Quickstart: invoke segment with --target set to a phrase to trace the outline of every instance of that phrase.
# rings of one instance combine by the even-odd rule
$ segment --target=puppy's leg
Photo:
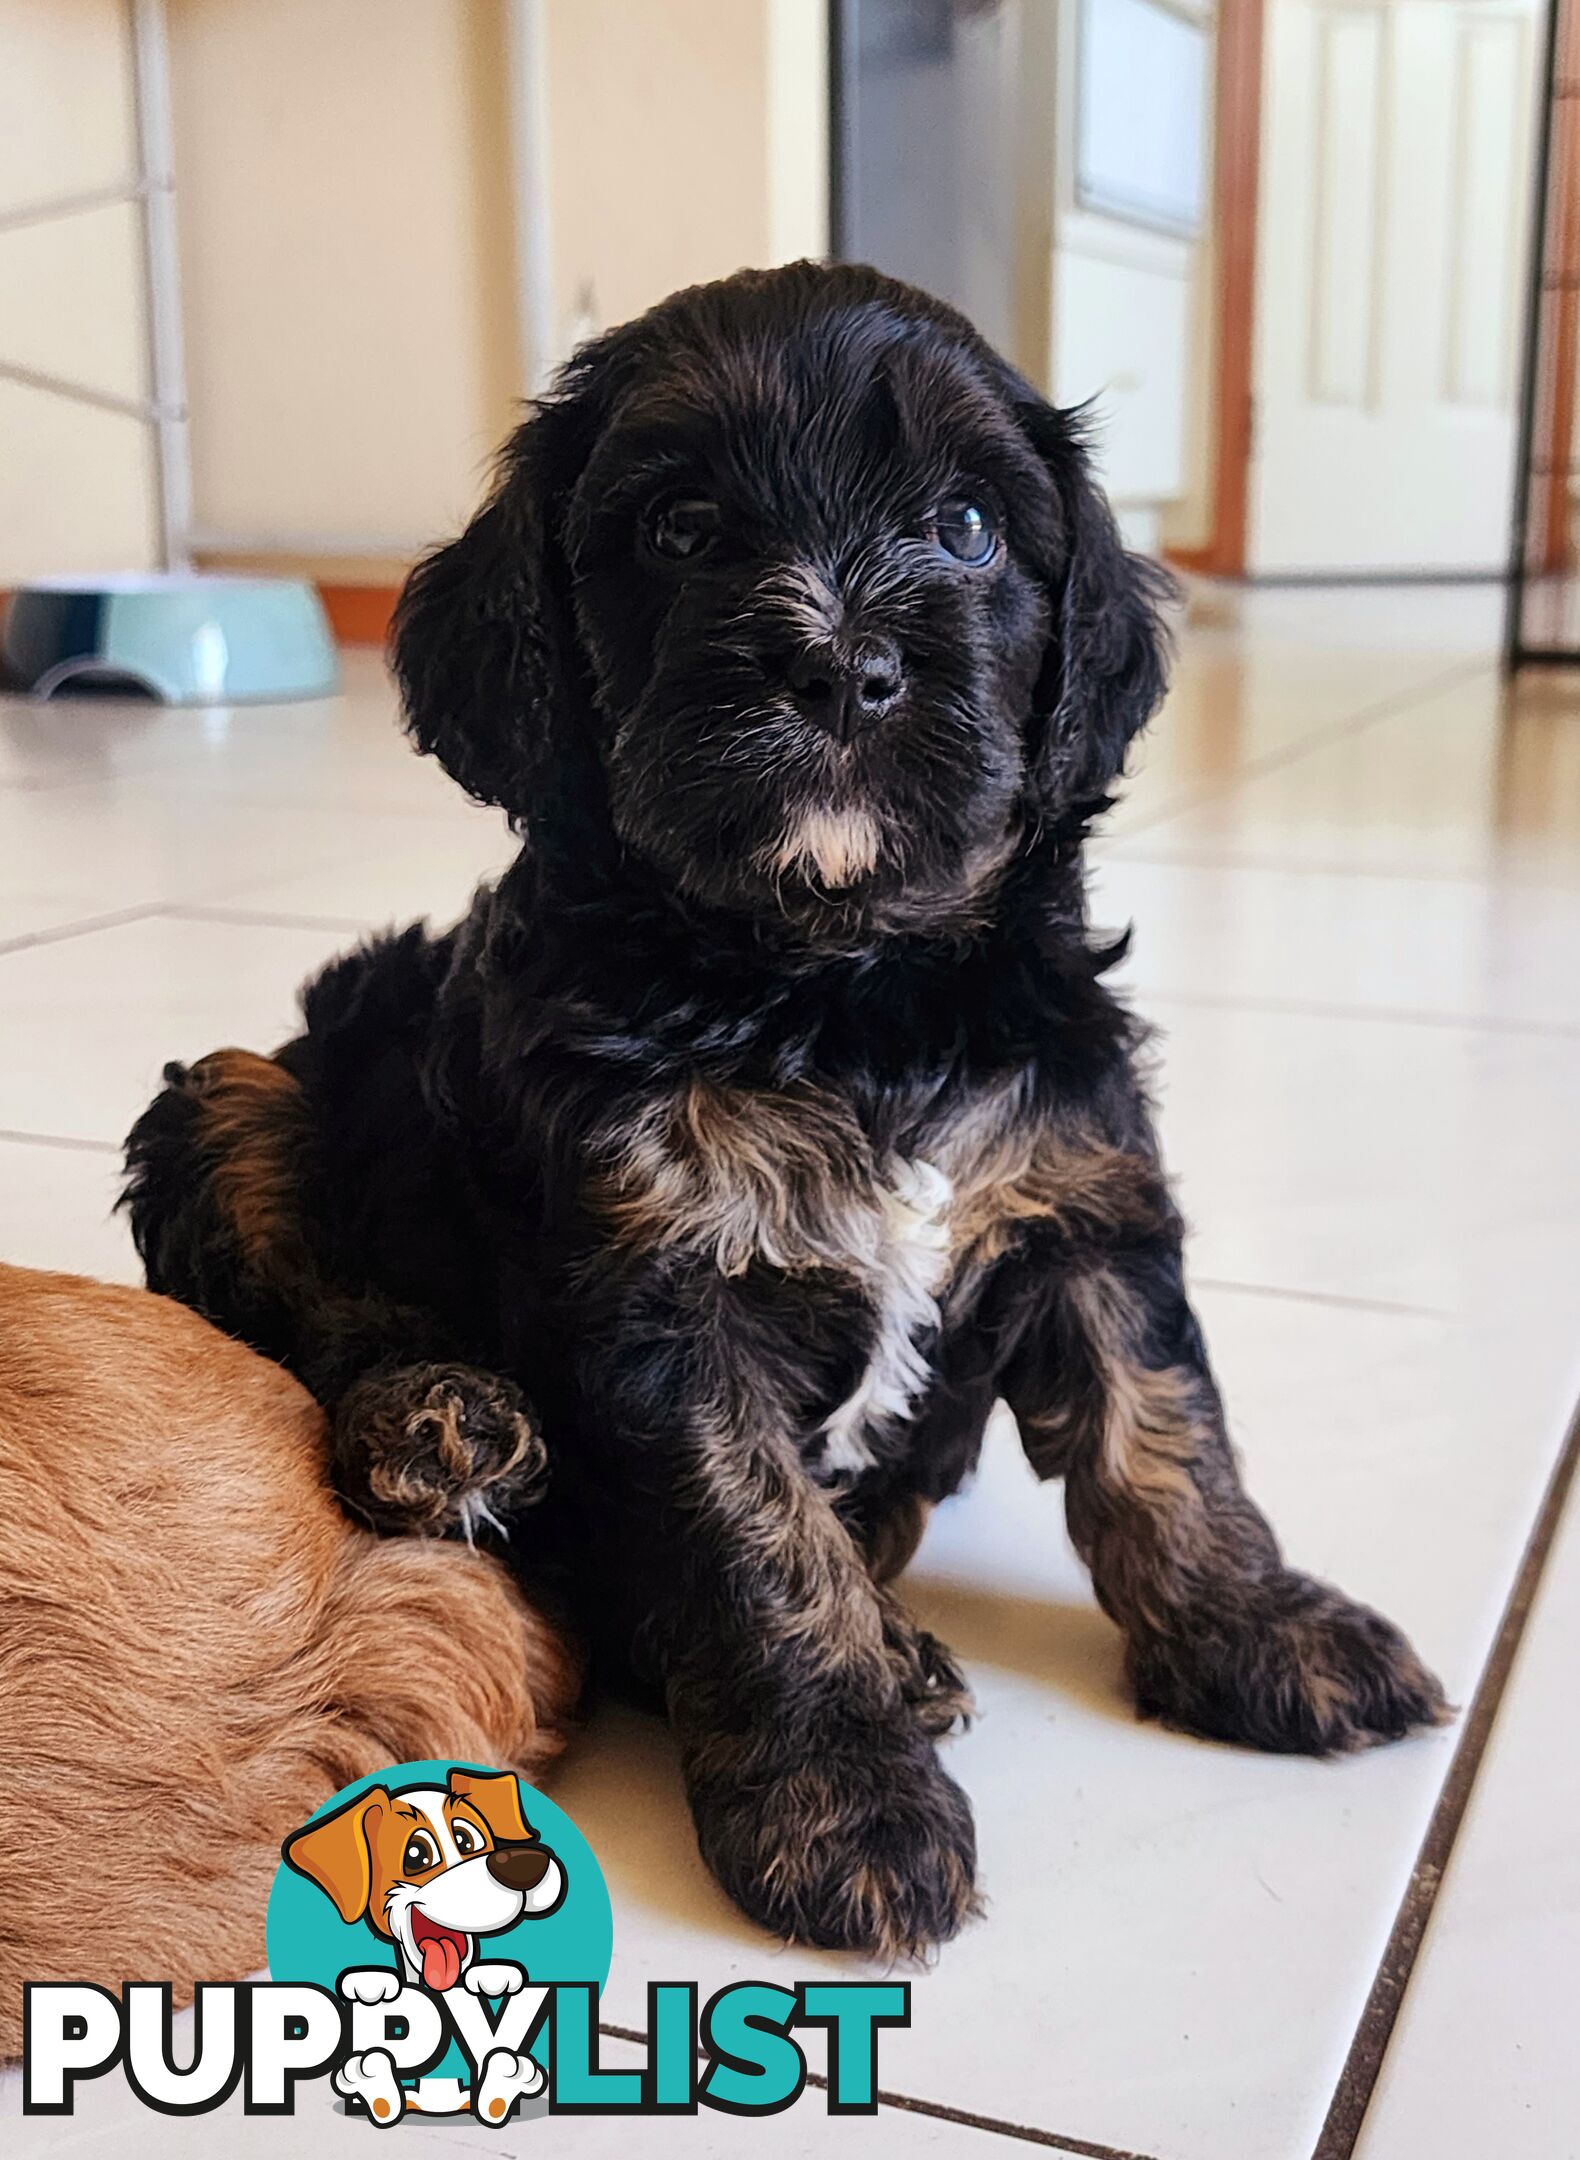
[[[332,1468],[343,1500],[381,1531],[472,1532],[478,1523],[532,1502],[541,1488],[545,1454],[522,1396],[510,1381],[460,1361],[451,1335],[431,1313],[336,1277],[317,1200],[326,1183],[312,1101],[300,1081],[279,1061],[228,1048],[187,1067],[168,1067],[166,1088],[140,1119],[129,1140],[126,1202],[150,1288],[179,1298],[292,1370],[330,1412]]]
[[[939,1736],[970,1723],[975,1707],[965,1676],[946,1644],[915,1622],[892,1585],[916,1552],[932,1505],[913,1491],[872,1501],[859,1492],[839,1506],[840,1515],[858,1545],[875,1586],[883,1618],[885,1642],[902,1695],[927,1733]]]
[[[789,1940],[894,1957],[951,1937],[974,1908],[975,1830],[964,1795],[939,1765],[927,1732],[902,1687],[883,1601],[828,1497],[809,1478],[783,1425],[771,1355],[732,1286],[716,1276],[677,1302],[672,1283],[627,1288],[621,1340],[601,1328],[584,1365],[590,1444],[603,1451],[597,1500],[613,1559],[606,1586],[640,1662],[655,1667],[675,1730],[702,1854],[725,1889],[751,1918]]]
[[[1184,1295],[1177,1237],[1069,1264],[1051,1290],[1045,1327],[1009,1374],[1006,1387],[1032,1465],[1044,1476],[1064,1475],[1070,1534],[1088,1564],[1100,1603],[1127,1632],[1129,1668],[1141,1711],[1201,1735],[1276,1751],[1324,1754],[1366,1747],[1441,1721],[1448,1715],[1441,1688],[1396,1626],[1340,1592],[1286,1566],[1271,1530],[1241,1484],[1197,1324]]]

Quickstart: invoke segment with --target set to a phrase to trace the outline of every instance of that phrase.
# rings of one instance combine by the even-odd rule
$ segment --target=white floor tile
[[[1191,615],[1181,659],[1188,662],[1193,648],[1214,642],[1244,654],[1248,661],[1288,660],[1291,674],[1307,655],[1323,663],[1370,669],[1424,659],[1429,662],[1496,655],[1502,636],[1504,594],[1497,581],[1461,586],[1239,585],[1190,580]]]
[[[1280,764],[1362,724],[1369,716],[1429,697],[1469,673],[1486,672],[1482,659],[1416,653],[1358,654],[1350,650],[1276,643],[1258,652],[1237,635],[1225,641],[1191,640],[1181,652],[1164,706],[1131,753],[1118,801],[1102,822],[1104,832],[1121,838],[1153,827],[1255,771]]]
[[[1093,918],[1108,928],[1135,927],[1131,956],[1113,980],[1136,988],[1218,1002],[1253,1001],[1580,1030],[1580,889],[1499,885],[1482,882],[1145,860],[1122,850],[1101,852],[1092,881]]]
[[[989,1912],[916,1980],[913,2030],[885,2042],[886,2079],[894,2088],[1063,2134],[1175,2160],[1306,2160],[1454,1743],[1449,1731],[1335,1766],[1207,1747],[1135,1721],[1122,1682],[1118,1635],[1100,1615],[1063,1535],[1057,1492],[1036,1489],[1008,1430],[996,1427],[978,1486],[935,1519],[909,1593],[922,1617],[966,1656],[983,1716],[948,1753],[977,1810]],[[1394,1613],[1463,1701],[1492,1633],[1570,1402],[1567,1381],[1526,1370],[1503,1376],[1487,1345],[1442,1322],[1215,1293],[1201,1301],[1251,1478],[1294,1558]],[[567,1762],[555,1792],[600,1850],[616,1901],[616,1962],[605,2003],[614,2021],[639,2025],[646,1980],[696,1973],[707,1989],[734,1978],[849,1970],[845,1961],[769,1946],[725,1905],[696,1858],[666,1734],[634,1713],[609,1712]]]
[[[85,780],[136,777],[152,787],[205,784],[231,796],[303,794],[339,807],[435,812],[453,787],[432,761],[419,759],[400,730],[393,687],[376,652],[361,649],[343,654],[341,692],[332,698],[230,707],[168,708],[140,700],[29,700],[0,696],[0,786],[47,789]]]
[[[169,1059],[191,1059],[228,1043],[270,1051],[299,1026],[294,1000],[301,981],[348,941],[342,932],[153,918],[0,955],[0,1037],[7,1047],[0,1069],[0,1129],[119,1143],[160,1084],[161,1067]]]
[[[1370,593],[1199,585],[1194,585],[1188,624],[1175,656],[1168,701],[1130,757],[1131,774],[1104,828],[1117,835],[1148,826],[1268,762],[1280,761],[1393,705],[1422,697],[1434,687],[1489,662],[1498,644],[1496,592],[1462,592],[1451,606],[1442,592],[1405,597]]]
[[[1570,1339],[1580,1272],[1580,1150],[1573,1145],[1574,1106],[1580,1101],[1580,1037],[1513,1034],[1462,1026],[1425,1027],[1386,1018],[1198,1005],[1154,992],[1137,1001],[1164,1031],[1157,1049],[1165,1151],[1194,1233],[1190,1259],[1197,1275],[1331,1296],[1394,1301],[1468,1316],[1488,1307],[1527,1331],[1541,1323]]]
[[[0,1139],[0,1259],[12,1264],[128,1282],[141,1282],[141,1269],[124,1220],[112,1213],[119,1191],[121,1168],[119,1154]]]
[[[0,787],[36,789],[153,770],[203,752],[204,743],[224,742],[230,715],[213,709],[171,709],[143,699],[57,699],[41,701],[0,694]]]
[[[1176,810],[1166,800],[1132,814],[1117,838],[1118,852],[1160,858],[1367,871],[1405,876],[1488,877],[1573,888],[1580,883],[1580,692],[1566,675],[1522,684],[1516,704],[1490,667],[1395,714],[1306,750],[1285,765],[1222,786],[1195,806]]]
[[[327,914],[370,923],[459,914],[480,877],[500,869],[514,851],[501,814],[471,804],[432,761],[418,758],[397,729],[392,694],[381,676],[364,684],[355,699],[212,713],[153,713],[141,706],[93,706],[68,714],[0,700],[0,747],[9,731],[53,777],[0,786],[0,944],[109,911],[172,902],[247,900],[270,911]],[[92,740],[117,754],[90,762],[64,754],[50,767],[34,737],[80,722]]]
[[[1419,2156],[1520,2155],[1522,2160],[1577,2160],[1580,2150],[1580,1870],[1580,1732],[1574,1717],[1575,1671],[1580,1658],[1580,1512],[1570,1500],[1416,1965],[1358,2147],[1357,2160],[1419,2160]]]
[[[240,880],[224,894],[224,907],[343,920],[371,929],[426,918],[437,927],[446,927],[465,912],[479,883],[504,871],[519,849],[501,815],[465,803],[459,795],[448,819],[390,821],[382,844],[358,831],[349,832],[347,849],[331,861],[278,875],[270,872]]]
[[[229,800],[194,791],[119,781],[78,783],[44,791],[0,790],[0,941],[14,934],[8,909],[15,900],[23,933],[132,906],[222,896],[242,884],[336,863],[348,852],[400,854],[423,821],[347,811],[303,801],[295,805]]]

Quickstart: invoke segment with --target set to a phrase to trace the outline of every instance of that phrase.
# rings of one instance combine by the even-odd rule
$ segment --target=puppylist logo
[[[652,1982],[647,1989],[647,2059],[641,2067],[606,2068],[599,2062],[597,2005],[612,1959],[612,1913],[603,1874],[589,1845],[564,1811],[511,1773],[442,1761],[402,1764],[344,1788],[285,1840],[267,1914],[268,1981],[197,1986],[192,2063],[174,2067],[170,1985],[33,1984],[24,1989],[24,2114],[72,2114],[75,2084],[123,2064],[130,2087],[151,2110],[202,2114],[241,2088],[246,2113],[294,2114],[299,2085],[325,2080],[346,2109],[385,2129],[409,2115],[470,2115],[493,2128],[520,2114],[695,2114],[700,2107],[747,2115],[777,2113],[802,2097],[808,2075],[797,2029],[827,2028],[829,2113],[875,2113],[879,2030],[910,2022],[906,1983],[731,1984],[702,2003],[694,1982]]]

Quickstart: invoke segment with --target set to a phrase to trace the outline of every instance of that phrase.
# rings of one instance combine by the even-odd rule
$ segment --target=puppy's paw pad
[[[337,1416],[336,1455],[358,1464],[365,1487],[364,1510],[382,1527],[439,1535],[459,1530],[471,1537],[482,1522],[497,1523],[498,1512],[528,1505],[542,1492],[547,1456],[521,1392],[508,1379],[462,1367],[425,1365],[369,1376],[347,1395]]]
[[[1448,1721],[1453,1714],[1441,1688],[1400,1630],[1384,1617],[1317,1581],[1291,1571],[1258,1588],[1235,1613],[1132,1651],[1132,1667],[1141,1711],[1202,1735],[1278,1752],[1326,1755],[1360,1751]]]

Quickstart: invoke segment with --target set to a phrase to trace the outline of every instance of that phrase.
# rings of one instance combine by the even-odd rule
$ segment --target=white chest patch
[[[949,1212],[953,1196],[950,1180],[929,1161],[897,1163],[892,1181],[880,1189],[877,1245],[867,1279],[878,1306],[878,1335],[867,1369],[856,1389],[823,1424],[826,1445],[817,1469],[825,1475],[858,1473],[874,1460],[868,1439],[872,1425],[908,1417],[929,1376],[928,1362],[918,1340],[939,1321],[938,1295],[948,1274],[951,1254]]]

